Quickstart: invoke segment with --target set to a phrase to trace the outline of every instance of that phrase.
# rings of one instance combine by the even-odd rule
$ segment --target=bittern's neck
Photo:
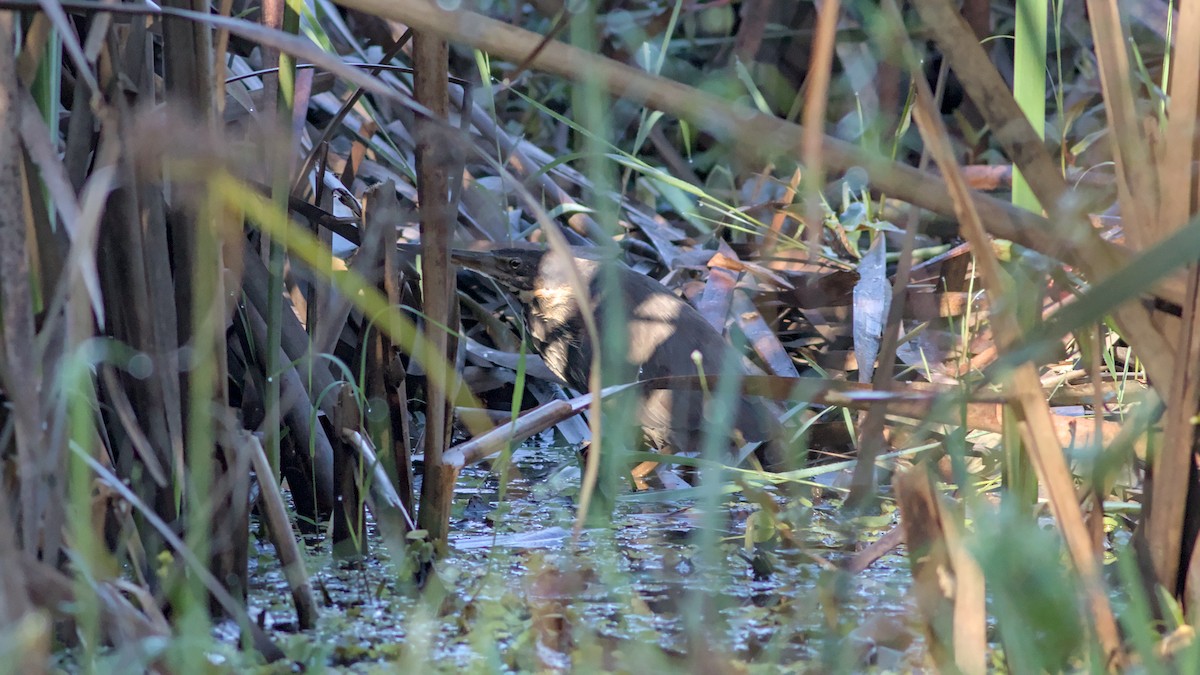
[[[578,312],[578,303],[575,298],[573,290],[568,283],[550,286],[539,284],[535,290],[522,292],[520,299],[526,306],[533,317],[537,320],[560,325],[566,323],[571,316]]]
[[[595,263],[582,259],[562,260],[552,252],[542,261],[533,291],[522,293],[521,299],[526,305],[534,318],[552,324],[563,325],[579,312],[579,305],[571,280],[571,266],[575,268],[585,289],[589,289],[595,272]]]

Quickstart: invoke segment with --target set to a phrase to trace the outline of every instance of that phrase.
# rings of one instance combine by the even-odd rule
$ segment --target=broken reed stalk
[[[335,412],[331,422],[335,429],[331,442],[333,446],[335,461],[334,469],[336,501],[334,505],[331,550],[334,557],[350,560],[361,558],[369,553],[370,543],[367,538],[365,503],[365,492],[360,489],[366,471],[365,464],[359,460],[354,447],[337,430],[349,427],[363,416],[352,386],[346,383],[337,385]]]
[[[261,444],[255,436],[244,432],[235,433],[235,438],[240,441],[241,451],[249,454],[255,472],[259,477],[259,505],[267,525],[268,535],[276,549],[277,555],[289,587],[297,615],[297,625],[302,631],[314,627],[319,612],[303,558],[298,548],[295,535],[278,484],[271,476],[273,470]]]
[[[932,483],[927,466],[919,464],[896,474],[893,480],[894,492],[899,509],[914,582],[913,590],[918,608],[923,616],[930,653],[939,670],[974,675],[986,672],[987,645],[985,608],[984,575],[978,563],[963,544],[961,531],[955,516],[944,507]]]

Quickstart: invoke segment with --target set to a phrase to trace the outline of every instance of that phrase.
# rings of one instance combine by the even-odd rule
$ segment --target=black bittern
[[[486,251],[453,251],[452,262],[490,277],[515,294],[523,307],[529,335],[547,367],[573,389],[587,391],[593,346],[569,280],[569,265],[574,265],[589,293],[590,307],[603,340],[605,320],[605,280],[600,261],[540,249],[508,248]],[[740,358],[696,309],[655,280],[614,261],[615,274],[621,292],[628,349],[627,370],[639,379],[697,374],[696,355],[706,374],[718,374],[726,357]],[[704,394],[699,389],[644,391],[639,420],[651,445],[664,452],[698,450],[704,423]],[[781,426],[775,413],[760,398],[740,398],[734,420],[732,441],[739,445],[743,442],[762,442],[757,454],[768,468],[782,467],[783,457],[779,443]]]

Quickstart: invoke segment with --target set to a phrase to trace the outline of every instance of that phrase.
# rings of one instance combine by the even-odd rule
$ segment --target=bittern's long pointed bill
[[[488,276],[513,290],[524,291],[532,290],[540,272],[539,268],[546,251],[531,249],[515,249],[508,248],[488,251],[455,250],[451,251],[451,261],[456,264]]]

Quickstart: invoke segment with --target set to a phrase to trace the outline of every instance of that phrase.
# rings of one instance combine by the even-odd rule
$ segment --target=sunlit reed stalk
[[[1014,78],[1013,91],[1014,97],[1036,132],[1044,136],[1046,88],[1048,4],[1047,0],[1017,0],[1014,42]],[[1012,203],[1039,213],[1041,208],[1033,192],[1018,169],[1014,166]]]
[[[580,125],[590,132],[580,139],[584,173],[591,180],[594,219],[606,233],[615,235],[618,216],[614,202],[608,196],[614,188],[611,166],[605,157],[611,124],[609,109],[611,102],[602,82],[596,78],[584,77],[572,91],[572,106]],[[590,515],[591,501],[597,489],[603,497],[611,497],[618,483],[622,455],[633,436],[630,424],[604,424],[602,433],[599,406],[594,406],[591,421],[593,436],[580,493],[577,530]],[[600,266],[599,282],[605,290],[604,316],[597,317],[602,323],[600,339],[593,356],[593,372],[591,378],[592,394],[598,394],[600,388],[620,382],[624,374],[619,366],[628,347],[623,320],[625,308],[616,271],[610,263]],[[570,20],[569,35],[571,43],[588,52],[598,51],[595,28],[599,19],[597,8],[591,4],[582,6]],[[628,419],[632,397],[623,397],[608,408],[612,419]],[[609,262],[615,257],[615,244],[610,235],[597,242]],[[604,504],[605,512],[594,517],[604,523],[610,522],[612,506]]]

